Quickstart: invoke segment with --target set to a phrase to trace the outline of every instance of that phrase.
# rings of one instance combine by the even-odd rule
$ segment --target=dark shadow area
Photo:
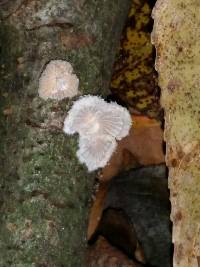
[[[148,165],[130,166],[116,175],[109,184],[105,199],[103,206],[103,211],[97,228],[95,232],[89,240],[89,255],[96,256],[96,266],[89,263],[87,267],[127,266],[172,267],[173,246],[172,243],[172,225],[170,219],[171,205],[170,207],[168,184],[168,170],[163,159],[163,164]],[[160,103],[160,89],[158,85],[158,77],[154,68],[154,64],[156,55],[155,49],[152,45],[150,39],[153,26],[153,21],[151,17],[151,13],[156,1],[154,0],[142,0],[140,1],[132,0],[132,4],[127,21],[124,27],[119,48],[116,55],[116,59],[113,69],[113,74],[110,87],[111,93],[107,96],[106,101],[111,102],[116,102],[129,110],[133,118],[133,133],[134,131],[134,116],[141,116],[141,121],[147,118],[159,124],[161,129],[164,130],[164,113]],[[166,150],[164,139],[162,145],[164,155]],[[113,265],[110,262],[111,258],[116,261]],[[128,258],[123,258],[120,253],[123,253]],[[155,143],[152,143],[152,151],[154,148]],[[108,259],[103,262],[103,258]],[[143,128],[143,122],[141,124]]]

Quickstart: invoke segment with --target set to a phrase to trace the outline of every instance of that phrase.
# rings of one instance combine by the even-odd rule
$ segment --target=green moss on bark
[[[55,267],[71,267],[84,266],[84,248],[86,244],[86,232],[88,208],[95,173],[89,174],[84,166],[80,165],[76,158],[77,142],[76,137],[69,137],[63,134],[62,125],[64,117],[71,104],[67,99],[60,102],[52,101],[44,101],[39,99],[37,91],[38,79],[45,64],[52,59],[65,59],[71,62],[80,80],[80,89],[83,94],[95,94],[106,95],[111,73],[111,68],[123,23],[127,14],[129,1],[115,1],[111,0],[99,1],[70,1],[44,0],[38,2],[37,9],[31,0],[17,9],[16,8],[17,1],[11,1],[1,9],[0,43],[1,51],[0,69],[2,77],[0,81],[1,98],[0,103],[0,116],[1,120],[0,133],[1,162],[0,181],[0,267],[38,267],[42,266]],[[71,38],[72,32],[79,41],[80,36],[88,36],[90,42],[77,47],[63,46],[61,35]]]

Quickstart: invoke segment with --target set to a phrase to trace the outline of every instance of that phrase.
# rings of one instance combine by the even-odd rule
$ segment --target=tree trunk
[[[200,84],[199,74],[200,52],[200,0],[158,0],[154,12],[154,30],[152,38],[157,50],[156,68],[159,74],[159,84],[162,90],[162,96],[161,101],[165,111],[165,139],[167,146],[167,152],[166,159],[169,170],[169,184],[172,208],[171,217],[173,224],[174,262],[174,267],[200,267],[200,211],[199,207],[200,203],[200,129],[199,125],[200,117],[200,92],[199,88]]]
[[[1,191],[0,196],[0,267],[47,267],[84,266],[84,249],[86,242],[86,227],[89,201],[95,173],[89,174],[84,166],[80,165],[76,157],[77,143],[75,137],[69,137],[63,134],[62,127],[64,118],[71,104],[70,100],[56,101],[43,101],[38,96],[38,79],[46,63],[53,59],[64,59],[71,63],[80,80],[80,90],[82,94],[96,94],[105,95],[108,90],[114,56],[120,36],[121,30],[129,8],[129,0],[87,0],[12,0],[0,0],[1,23],[0,28],[0,69],[1,73],[0,86],[1,93],[0,106],[0,115],[1,119],[0,134],[1,159],[0,178]]]

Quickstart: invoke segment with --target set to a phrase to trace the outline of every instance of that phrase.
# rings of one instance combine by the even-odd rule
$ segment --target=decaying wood
[[[174,254],[173,267],[199,267],[200,247],[200,157],[200,129],[199,125],[200,117],[200,78],[199,74],[200,52],[200,4],[199,0],[158,0],[153,12],[154,22],[154,29],[152,35],[152,40],[155,45],[157,53],[156,60],[156,68],[159,74],[159,82],[162,92],[161,101],[165,111],[165,139],[167,147],[166,163],[169,168],[169,178],[170,198],[172,206],[171,219],[173,222],[173,232]]]

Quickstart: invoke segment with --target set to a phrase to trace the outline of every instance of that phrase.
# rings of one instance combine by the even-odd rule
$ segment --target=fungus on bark
[[[68,134],[73,134],[77,131],[80,135],[79,148],[77,155],[81,163],[85,163],[89,171],[91,171],[105,166],[109,160],[117,145],[116,140],[120,140],[124,137],[128,135],[131,125],[131,117],[127,109],[115,103],[108,103],[101,98],[97,96],[92,96],[88,95],[81,98],[74,103],[67,116],[64,122],[64,132]]]
[[[38,92],[40,97],[45,100],[49,99],[48,98],[57,100],[61,100],[65,98],[71,98],[78,94],[79,79],[77,78],[76,74],[73,73],[73,69],[72,65],[68,62],[63,60],[53,60],[48,63],[46,67],[42,73],[40,78],[39,81],[39,88]]]
[[[115,150],[117,146],[117,143],[115,139],[107,136],[102,136],[95,138],[92,140],[88,138],[80,136],[79,143],[79,149],[77,152],[77,156],[80,162],[86,164],[87,167],[89,171],[93,171],[97,169],[105,166],[109,160]]]

